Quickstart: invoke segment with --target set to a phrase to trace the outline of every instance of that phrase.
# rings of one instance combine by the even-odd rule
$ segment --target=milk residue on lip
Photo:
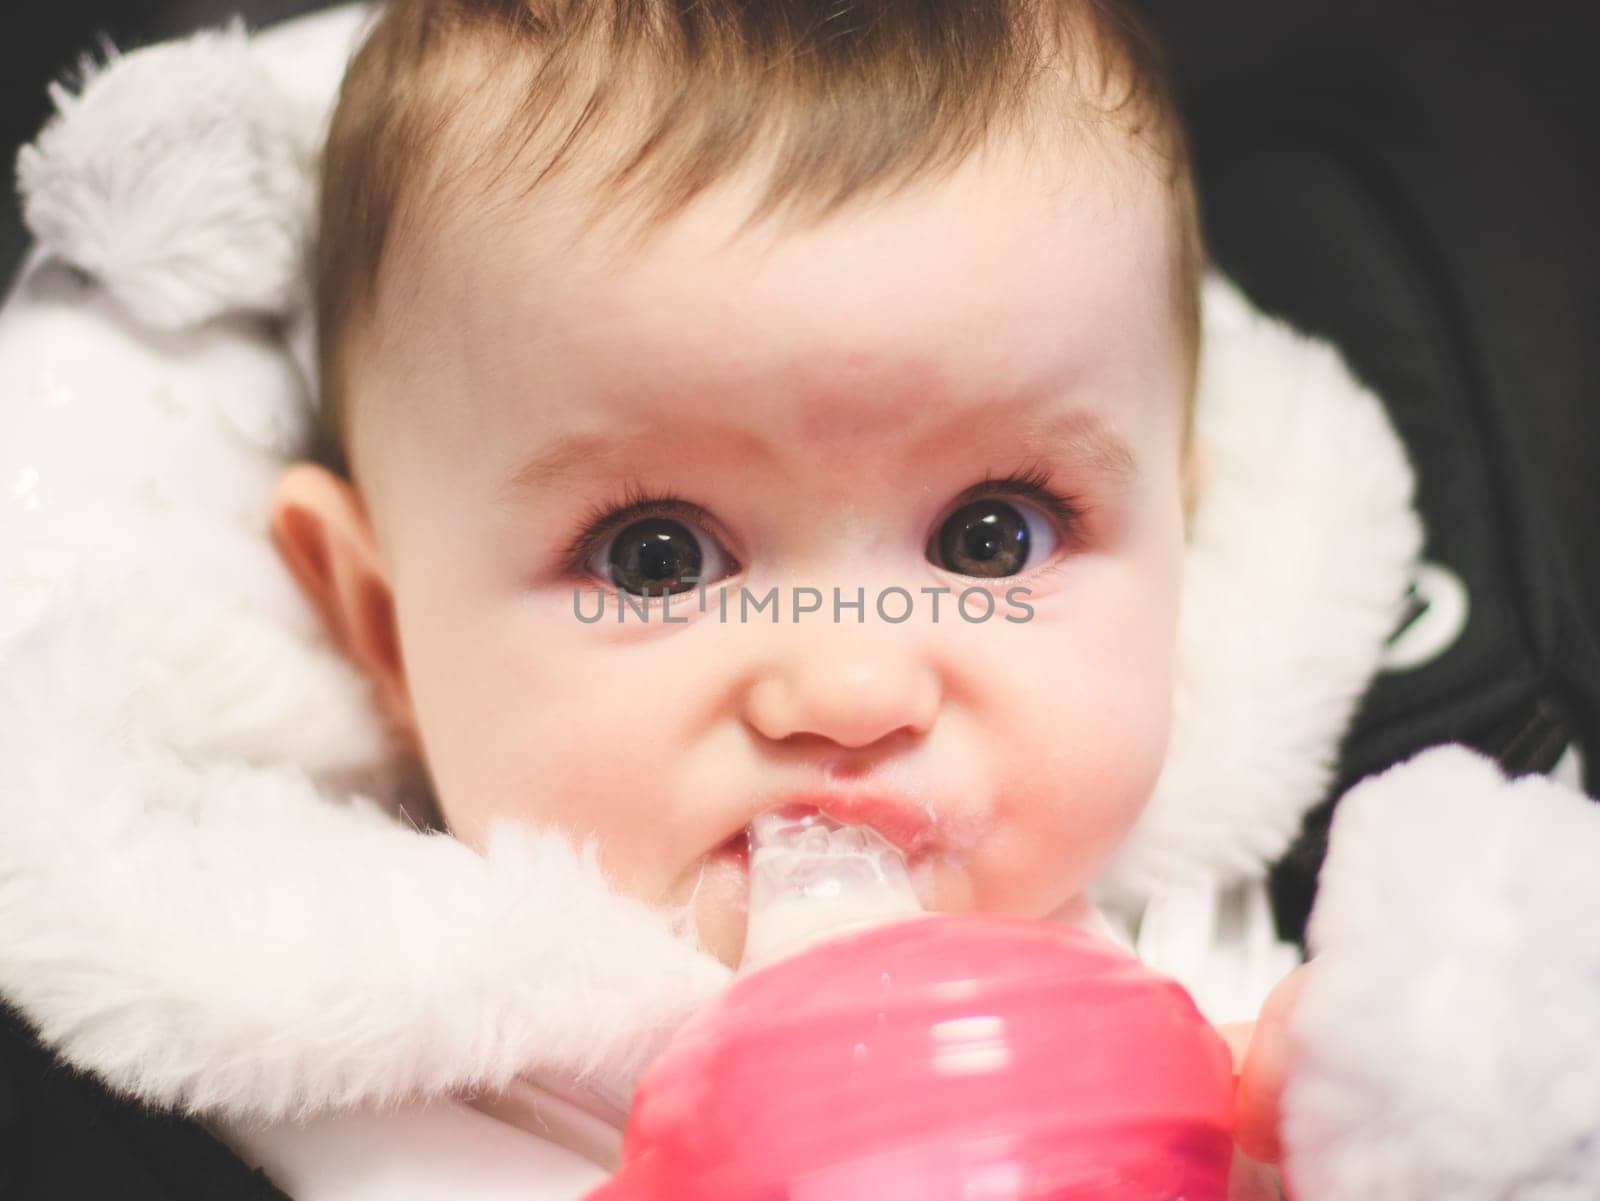
[[[741,972],[846,931],[924,913],[899,850],[871,827],[840,824],[817,812],[761,814],[750,827],[748,926]]]

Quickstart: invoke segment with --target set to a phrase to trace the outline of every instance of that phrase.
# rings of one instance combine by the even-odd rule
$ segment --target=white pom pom
[[[294,126],[294,107],[252,53],[241,21],[226,27],[121,55],[112,51],[103,66],[88,65],[77,95],[56,84],[50,91],[58,111],[17,160],[26,223],[40,242],[71,263],[97,277],[141,324],[160,329],[186,328],[231,311],[283,315],[303,292],[314,187],[313,166]]]

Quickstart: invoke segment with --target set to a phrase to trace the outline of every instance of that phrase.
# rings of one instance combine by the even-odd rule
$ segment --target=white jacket
[[[326,642],[266,539],[267,498],[279,470],[305,446],[312,413],[305,253],[311,218],[311,169],[334,91],[365,14],[347,7],[251,37],[238,27],[142,50],[95,69],[18,163],[28,220],[40,242],[0,315],[0,988],[60,1056],[133,1096],[194,1111],[299,1201],[577,1199],[606,1176],[632,1084],[665,1038],[729,977],[552,833],[505,833],[484,855],[406,822],[408,789],[362,683]],[[1328,967],[1307,990],[1296,1019],[1286,1135],[1303,1201],[1599,1197],[1600,935],[1567,919],[1600,906],[1600,813],[1580,796],[1571,758],[1553,779],[1506,781],[1482,755],[1454,746],[1432,749],[1357,787],[1341,802],[1309,937]],[[1329,785],[1341,736],[1385,656],[1423,545],[1408,460],[1381,404],[1353,380],[1334,351],[1258,314],[1227,281],[1207,282],[1196,433],[1206,470],[1187,558],[1170,754],[1146,814],[1094,892],[1118,936],[1187,985],[1213,1021],[1249,1018],[1299,953],[1274,937],[1262,879]]]

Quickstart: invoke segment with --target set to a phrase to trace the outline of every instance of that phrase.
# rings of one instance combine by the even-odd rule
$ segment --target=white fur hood
[[[265,504],[278,470],[304,448],[311,421],[305,265],[315,148],[363,12],[344,8],[252,37],[237,27],[139,51],[94,68],[18,163],[27,216],[40,244],[0,317],[0,991],[63,1057],[132,1095],[218,1119],[266,1121],[502,1085],[530,1072],[579,1079],[621,1097],[664,1038],[729,976],[673,932],[667,919],[610,890],[592,860],[550,833],[504,831],[484,855],[406,821],[406,791],[363,685],[325,642],[267,542]],[[1205,468],[1185,577],[1170,758],[1138,831],[1098,884],[1098,900],[1132,930],[1159,908],[1259,881],[1329,785],[1340,739],[1384,654],[1422,545],[1409,463],[1380,403],[1352,379],[1335,351],[1258,314],[1229,283],[1208,279],[1196,432]],[[1520,1143],[1478,1179],[1441,1193],[1428,1173],[1505,1112],[1432,1090],[1466,1069],[1442,1057],[1429,1081],[1396,1082],[1393,1058],[1428,1012],[1403,986],[1373,1005],[1404,928],[1414,954],[1479,955],[1458,914],[1416,900],[1418,874],[1458,872],[1415,837],[1404,861],[1382,848],[1475,789],[1487,823],[1506,820],[1488,799],[1512,787],[1471,751],[1443,747],[1367,783],[1338,822],[1312,936],[1349,966],[1314,988],[1300,1033],[1308,1068],[1290,1131],[1310,1199],[1395,1196],[1535,1197],[1492,1188],[1528,1175]],[[1538,804],[1518,829],[1530,849],[1548,820],[1552,839],[1600,841],[1593,814],[1559,784],[1518,784]],[[1407,1159],[1371,1127],[1370,1108],[1391,1102],[1406,1121],[1433,1099],[1435,1159]],[[1579,991],[1593,945],[1571,949],[1545,982]],[[1573,1078],[1575,1115],[1600,1116],[1596,1089]],[[1539,1053],[1552,1074],[1592,1030]],[[1369,1059],[1337,1053],[1352,1028],[1368,1030]],[[1529,952],[1511,931],[1493,945],[1508,967]],[[1201,991],[1200,963],[1165,965]],[[1484,978],[1487,1013],[1511,991]],[[1541,886],[1505,878],[1506,903]],[[1260,1000],[1260,959],[1243,1001]],[[1591,1151],[1587,1196],[1600,1191]]]

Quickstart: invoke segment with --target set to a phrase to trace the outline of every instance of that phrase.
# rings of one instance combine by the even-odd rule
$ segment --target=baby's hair
[[[1157,45],[1117,0],[388,0],[345,76],[325,147],[315,276],[324,460],[344,472],[351,420],[347,372],[351,339],[372,316],[395,232],[442,204],[471,202],[472,219],[495,219],[539,190],[556,191],[578,166],[592,218],[630,210],[639,237],[667,222],[705,189],[760,161],[767,187],[746,225],[782,211],[788,221],[818,222],[841,207],[957,166],[991,137],[1010,133],[1063,143],[1110,127],[1127,137],[1161,171],[1173,197],[1178,308],[1187,353],[1183,449],[1188,461],[1198,340],[1198,295],[1203,254],[1186,136]]]

